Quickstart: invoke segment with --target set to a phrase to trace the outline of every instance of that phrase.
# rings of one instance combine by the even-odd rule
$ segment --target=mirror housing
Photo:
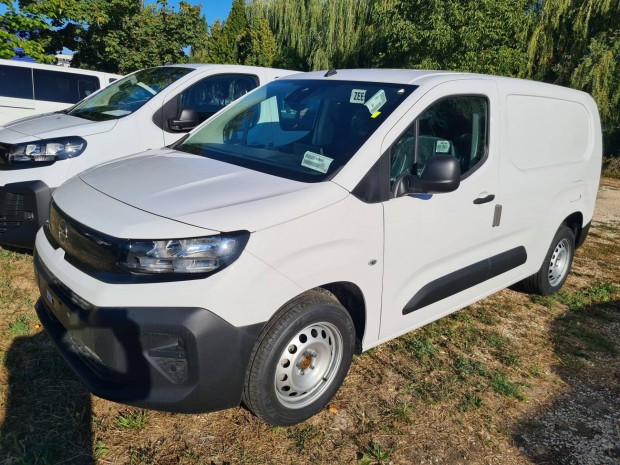
[[[190,130],[194,128],[199,124],[197,111],[193,108],[185,107],[180,109],[179,115],[175,118],[170,118],[168,121],[168,126],[172,131],[179,132],[185,132]]]
[[[461,175],[459,162],[454,156],[448,155],[435,155],[429,159],[420,177],[409,174],[404,174],[398,178],[394,186],[394,197],[398,197],[407,194],[430,194],[451,192],[459,188]]]

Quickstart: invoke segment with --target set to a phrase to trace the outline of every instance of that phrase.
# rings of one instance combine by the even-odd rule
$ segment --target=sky
[[[212,24],[216,19],[225,20],[227,17],[232,5],[232,0],[184,0],[191,5],[202,5],[201,13],[204,15],[208,24]],[[178,7],[179,0],[169,0],[168,2],[169,6],[176,8]],[[155,3],[155,0],[146,0],[146,4]]]

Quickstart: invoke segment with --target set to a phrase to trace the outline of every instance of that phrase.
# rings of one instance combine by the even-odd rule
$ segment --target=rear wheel
[[[349,369],[354,348],[354,326],[349,314],[338,301],[316,291],[310,291],[285,305],[263,331],[252,353],[244,387],[243,401],[248,408],[265,421],[276,426],[290,425],[303,421],[322,410],[337,391]]]
[[[573,231],[567,226],[563,224],[558,230],[555,235],[541,267],[537,273],[525,279],[523,283],[525,289],[529,294],[550,295],[558,291],[562,286],[566,280],[572,264],[575,248],[575,240]]]

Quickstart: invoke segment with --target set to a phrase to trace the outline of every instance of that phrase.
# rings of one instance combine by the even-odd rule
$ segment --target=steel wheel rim
[[[278,399],[285,407],[293,409],[303,408],[315,402],[332,384],[342,360],[343,352],[343,338],[337,327],[330,323],[320,322],[309,325],[296,333],[294,337],[289,340],[278,359],[274,379],[275,390]]]
[[[556,246],[551,256],[550,263],[549,261],[548,276],[549,282],[551,286],[556,286],[564,279],[567,274],[570,262],[571,246],[569,239],[562,239]]]

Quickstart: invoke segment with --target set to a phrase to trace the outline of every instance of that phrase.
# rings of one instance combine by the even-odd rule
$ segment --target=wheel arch
[[[583,214],[578,211],[571,214],[564,219],[561,223],[568,226],[573,232],[575,240],[575,246],[576,248],[580,247],[583,243],[587,234],[589,228],[589,224],[584,227],[583,222]]]
[[[334,282],[318,286],[314,289],[320,292],[327,292],[337,299],[340,303],[349,313],[354,323],[356,334],[356,344],[355,351],[358,355],[362,350],[362,343],[366,328],[366,308],[365,299],[362,290],[356,284],[349,282]]]

